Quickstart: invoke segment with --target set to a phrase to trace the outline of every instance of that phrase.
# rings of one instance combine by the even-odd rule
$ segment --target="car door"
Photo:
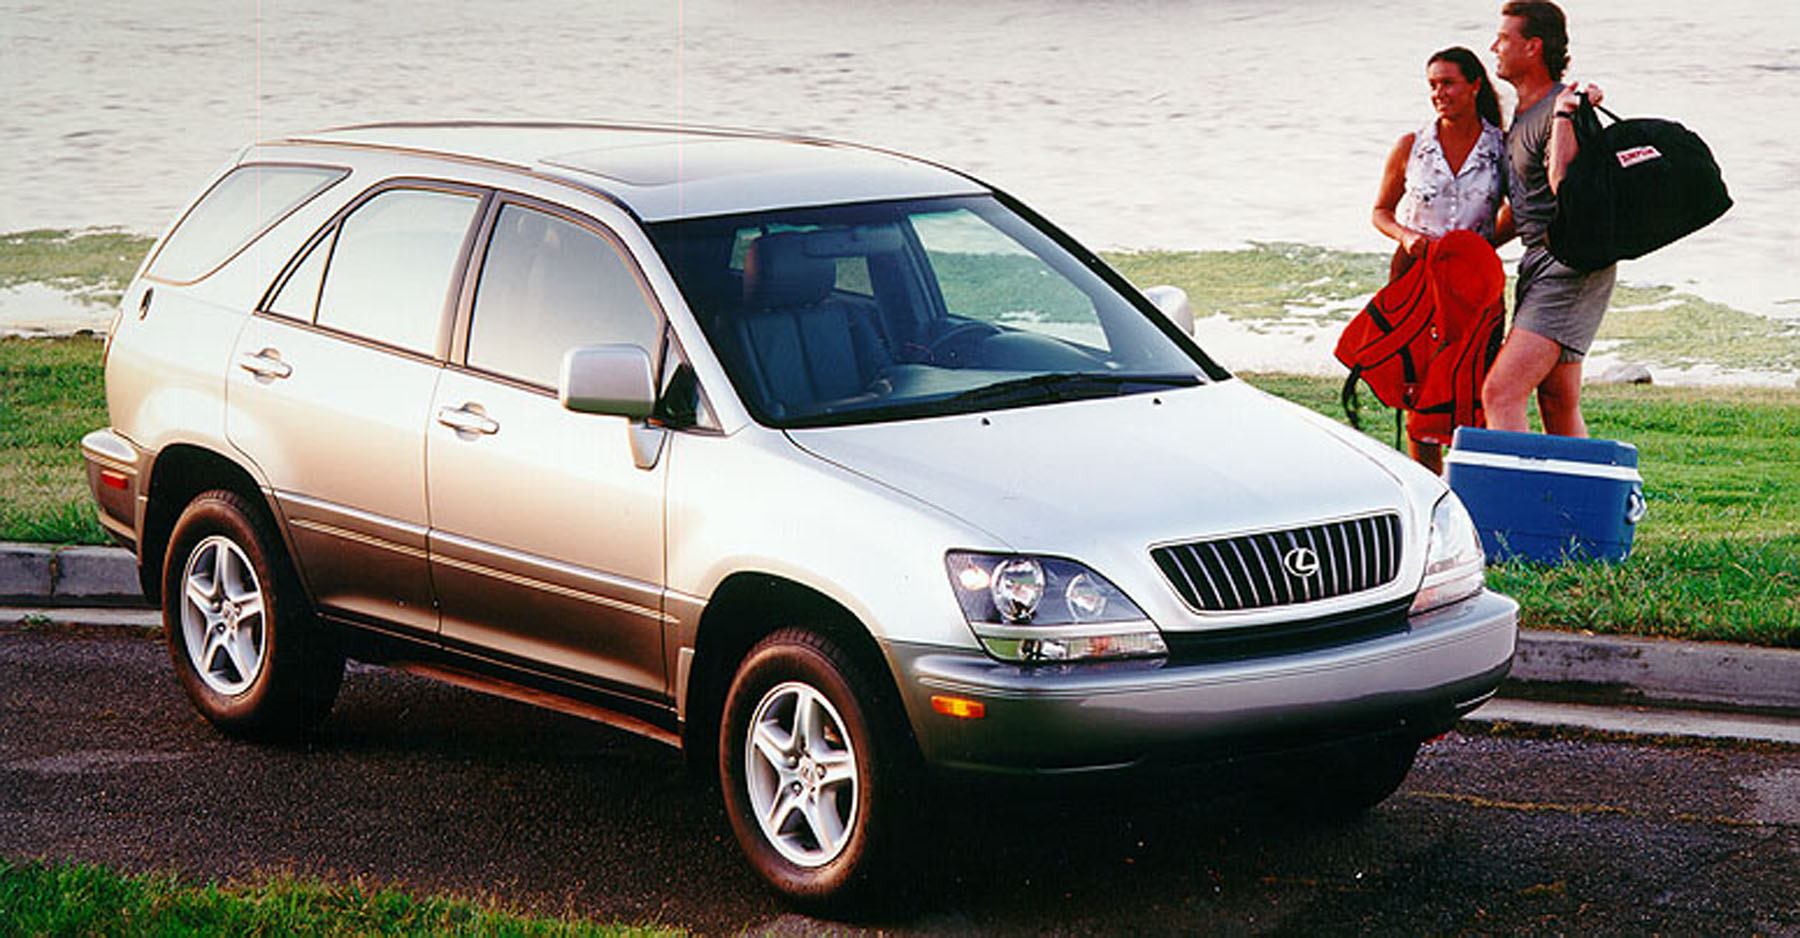
[[[667,693],[663,655],[664,459],[643,468],[633,456],[631,422],[620,417],[575,413],[560,407],[556,387],[563,353],[571,347],[619,343],[638,345],[655,357],[664,322],[651,293],[625,246],[600,223],[543,203],[503,198],[492,210],[459,348],[436,391],[426,441],[431,563],[445,643],[639,696],[663,700]]]
[[[251,317],[238,340],[227,392],[228,438],[262,470],[290,530],[298,567],[323,613],[429,635],[437,632],[427,562],[424,432],[427,413],[442,370],[442,355],[467,246],[484,198],[476,190],[420,184],[391,186],[366,196],[313,240],[259,313]]]

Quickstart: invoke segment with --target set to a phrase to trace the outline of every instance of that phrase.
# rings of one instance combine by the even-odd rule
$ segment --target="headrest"
[[[750,244],[745,263],[743,287],[746,305],[751,309],[808,306],[817,304],[830,294],[836,279],[836,264],[832,258],[808,256],[805,252],[806,235],[800,232],[782,232],[763,235]]]

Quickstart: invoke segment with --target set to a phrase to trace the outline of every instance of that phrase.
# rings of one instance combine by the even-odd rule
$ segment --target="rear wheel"
[[[904,760],[896,734],[886,727],[893,715],[870,709],[882,698],[877,687],[834,642],[814,632],[792,629],[776,632],[755,646],[741,663],[727,695],[721,727],[719,770],[728,815],[738,840],[756,871],[781,894],[805,904],[834,904],[857,894],[875,878],[877,867],[895,856],[899,848],[895,820],[903,795]]]
[[[262,513],[236,492],[214,489],[192,500],[175,523],[164,566],[163,620],[172,662],[188,697],[198,711],[223,730],[243,736],[274,739],[294,738],[324,719],[334,701],[343,675],[344,657],[313,619],[277,538]]]

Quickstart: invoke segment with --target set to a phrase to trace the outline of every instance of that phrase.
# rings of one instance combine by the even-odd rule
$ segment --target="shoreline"
[[[1196,311],[1196,340],[1207,353],[1229,370],[1343,377],[1347,372],[1332,354],[1338,335],[1378,285],[1379,255],[1294,243],[1269,243],[1232,250],[1131,250],[1106,252],[1107,260],[1135,284],[1172,283],[1188,291]],[[1762,365],[1800,360],[1800,332],[1795,321],[1746,313],[1675,288],[1623,280],[1608,315],[1614,334],[1603,331],[1585,367],[1584,384],[1644,382],[1672,386],[1800,389],[1800,370]],[[46,338],[108,331],[117,311],[116,296],[137,266],[131,256],[147,249],[150,238],[111,228],[70,231],[49,241],[83,241],[90,235],[123,235],[135,244],[105,251],[111,269],[106,272],[49,255],[0,282],[0,337]],[[1750,354],[1729,346],[1730,336],[1764,343]],[[49,230],[6,234],[9,241],[42,240]],[[1711,360],[1689,353],[1694,347],[1716,350]],[[1660,315],[1660,319],[1633,321],[1633,317]]]
[[[1267,372],[1343,377],[1348,373],[1331,353],[1343,322],[1316,324],[1271,323],[1265,320],[1236,320],[1221,313],[1196,319],[1196,340],[1209,355],[1232,372]],[[1730,369],[1709,362],[1679,367],[1645,363],[1610,352],[1605,347],[1619,343],[1600,341],[1586,360],[1583,384],[1634,383],[1612,377],[1633,366],[1647,369],[1653,385],[1689,387],[1740,387],[1800,389],[1800,376],[1786,372],[1752,369]]]

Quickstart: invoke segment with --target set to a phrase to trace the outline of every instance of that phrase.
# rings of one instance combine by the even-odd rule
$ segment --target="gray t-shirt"
[[[1509,167],[1509,198],[1516,230],[1522,242],[1528,246],[1542,244],[1556,207],[1556,197],[1549,184],[1547,168],[1547,150],[1554,117],[1554,103],[1565,87],[1559,83],[1529,108],[1515,113],[1512,124],[1505,135]]]

